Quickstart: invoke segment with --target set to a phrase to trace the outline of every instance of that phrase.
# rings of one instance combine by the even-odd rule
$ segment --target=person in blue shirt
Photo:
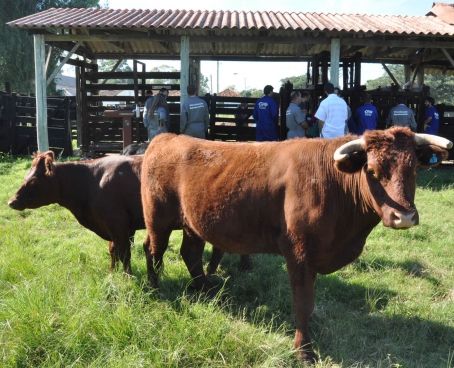
[[[367,130],[376,130],[377,126],[378,113],[375,106],[371,102],[371,94],[366,94],[363,99],[363,105],[356,109],[355,116],[357,124],[357,134],[362,135]]]
[[[426,110],[424,123],[424,127],[425,133],[434,135],[438,135],[439,125],[439,114],[433,105],[435,104],[434,98],[430,97],[426,97],[425,102]]]
[[[275,101],[272,97],[274,88],[270,85],[264,86],[264,93],[265,95],[256,102],[253,113],[253,117],[256,123],[256,141],[260,142],[263,141],[277,141],[278,137],[277,136],[276,126],[278,118],[278,106]]]

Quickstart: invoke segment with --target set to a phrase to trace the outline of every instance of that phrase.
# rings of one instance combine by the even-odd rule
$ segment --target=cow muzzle
[[[8,202],[9,207],[15,210],[21,211],[25,209],[25,206],[20,203],[17,199],[18,198],[12,197]]]
[[[411,227],[419,224],[419,216],[417,210],[412,210],[414,211],[409,211],[405,213],[395,211],[391,211],[389,218],[389,223],[387,224],[384,220],[383,222],[385,226],[391,227],[395,229],[407,229]]]

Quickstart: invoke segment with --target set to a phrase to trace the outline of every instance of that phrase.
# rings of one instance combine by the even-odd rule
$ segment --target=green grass
[[[0,367],[301,367],[292,350],[295,320],[284,259],[278,255],[253,255],[254,270],[245,276],[237,271],[239,256],[225,256],[218,273],[210,279],[216,286],[216,296],[209,298],[199,297],[192,291],[190,276],[179,254],[181,231],[175,231],[172,235],[159,290],[150,291],[146,287],[146,267],[141,243],[146,231],[138,232],[132,251],[133,278],[123,276],[120,270],[112,273],[108,271],[109,259],[107,243],[79,225],[70,212],[56,205],[20,212],[10,210],[6,203],[19,186],[31,163],[30,158],[2,156],[0,160],[0,344]],[[321,360],[316,367],[454,367],[454,169],[436,168],[419,172],[416,203],[420,213],[420,225],[407,231],[394,231],[379,225],[369,237],[363,254],[358,260],[334,274],[318,277],[316,283],[316,306],[311,321],[311,331],[316,351]],[[211,250],[208,245],[203,260],[209,261]]]

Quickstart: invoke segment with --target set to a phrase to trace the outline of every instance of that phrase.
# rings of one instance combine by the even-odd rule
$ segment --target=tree
[[[34,53],[33,38],[24,29],[14,29],[4,23],[27,16],[53,7],[78,8],[100,7],[99,0],[54,0],[50,1],[44,0],[0,0],[0,7],[2,10],[0,13],[0,77],[1,89],[3,89],[3,82],[10,81],[13,92],[26,93],[34,92]],[[53,49],[47,73],[50,75],[59,63],[59,57],[62,51],[58,49]],[[48,87],[48,93],[55,93],[55,81]]]
[[[259,98],[263,96],[263,91],[255,88],[251,88],[251,89],[244,90],[239,93],[244,97],[246,97]]]
[[[299,75],[301,76],[297,76],[287,77],[280,80],[281,85],[283,85],[289,81],[293,84],[293,88],[296,89],[305,89],[306,87],[307,79],[306,75]]]
[[[198,94],[199,96],[203,96],[210,92],[208,84],[209,79],[202,74],[200,76],[200,84]],[[181,80],[175,79],[154,79],[146,82],[153,84],[164,84],[162,85],[171,84],[179,84]],[[179,72],[181,71],[171,66],[165,65],[160,65],[162,66],[155,67],[151,69],[151,72]]]
[[[454,97],[452,94],[454,87],[454,77],[445,75],[432,75],[424,74],[424,84],[430,87],[430,94],[435,100],[437,104],[442,103],[449,105],[454,105]],[[379,87],[390,86],[393,82],[385,70],[381,77],[365,82],[367,90],[377,89]],[[403,65],[387,65],[388,68],[402,87],[407,81],[404,80],[404,69]]]
[[[181,71],[171,66],[165,65],[160,65],[162,66],[158,66],[151,69],[151,72],[179,72]],[[179,84],[180,81],[177,79],[169,79],[166,78],[162,79],[153,79],[149,82],[152,84]]]
[[[99,71],[103,72],[107,72],[112,71],[113,68],[117,62],[117,60],[100,60],[100,62],[98,62],[98,67]],[[127,60],[123,60],[118,66],[115,70],[115,71],[120,72],[132,72],[131,68],[126,61]],[[123,83],[132,84],[134,80],[130,79],[109,79],[107,83]]]

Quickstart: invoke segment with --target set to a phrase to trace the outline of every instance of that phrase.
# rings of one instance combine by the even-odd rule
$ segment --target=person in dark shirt
[[[256,102],[253,113],[253,117],[256,123],[256,141],[277,141],[277,135],[276,126],[278,118],[278,106],[272,96],[274,88],[270,85],[264,86],[264,93],[265,95]]]
[[[435,109],[434,105],[435,103],[434,98],[430,97],[426,97],[425,102],[426,110],[424,124],[424,129],[425,133],[434,135],[438,135],[439,127],[439,114],[437,110]]]
[[[414,132],[416,132],[417,125],[415,119],[413,110],[407,107],[404,103],[405,101],[404,96],[398,95],[396,99],[397,106],[393,107],[390,111],[387,120],[387,127],[394,126],[409,127]]]
[[[356,109],[355,115],[356,121],[358,125],[357,132],[358,136],[364,134],[365,130],[375,130],[377,126],[378,113],[375,106],[371,102],[371,94],[365,94],[363,101],[364,105]]]
[[[198,138],[205,139],[205,133],[207,132],[209,125],[209,115],[207,103],[202,99],[196,95],[196,87],[193,85],[188,85],[187,92],[189,97],[183,104],[180,123],[180,133],[192,136]]]

